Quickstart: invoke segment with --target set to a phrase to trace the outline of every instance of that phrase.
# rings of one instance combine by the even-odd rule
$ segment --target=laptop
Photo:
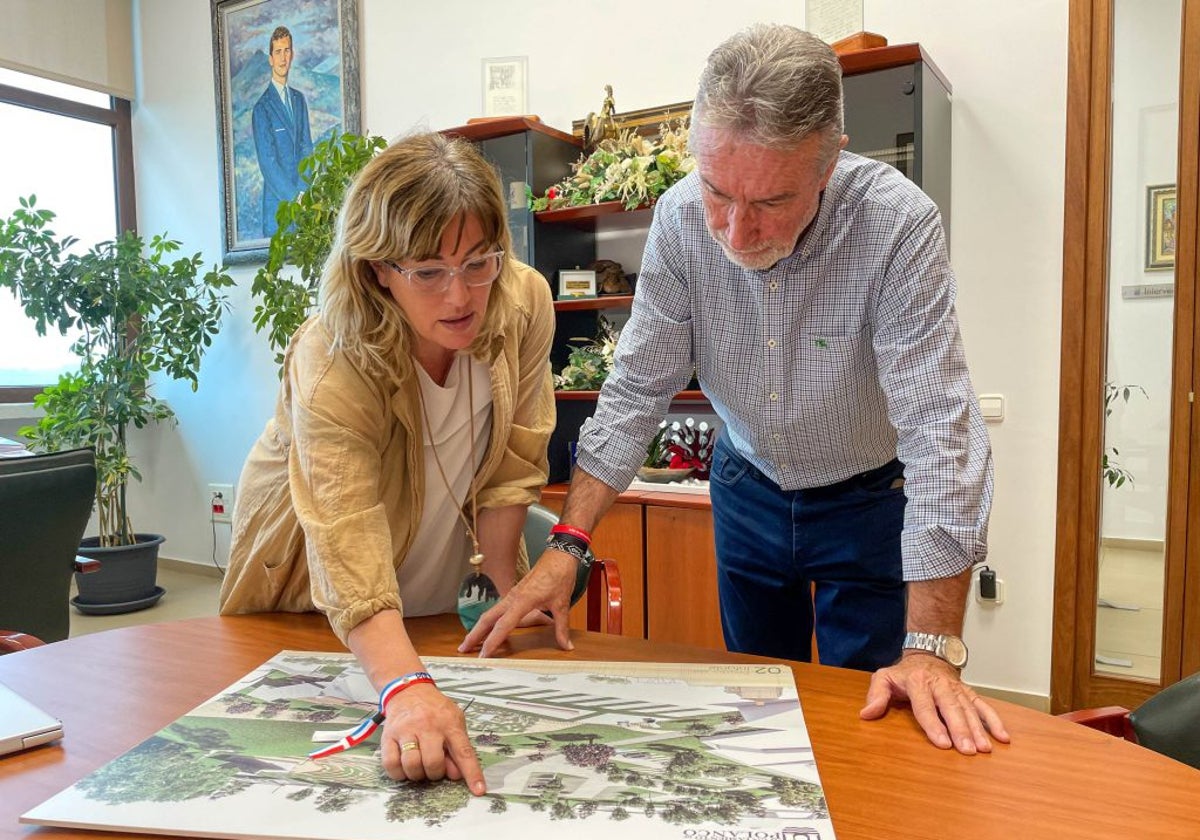
[[[0,683],[0,755],[4,755],[54,741],[63,737],[63,728],[61,722]]]

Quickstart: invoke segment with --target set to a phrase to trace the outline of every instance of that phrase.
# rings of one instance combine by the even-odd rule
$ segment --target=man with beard
[[[698,167],[662,196],[654,211],[633,306],[594,416],[580,429],[575,472],[559,528],[532,573],[477,624],[462,646],[489,655],[531,607],[551,610],[565,648],[567,602],[576,559],[585,557],[594,525],[633,477],[661,417],[694,372],[724,426],[713,455],[710,484],[722,627],[729,650],[808,662],[814,621],[821,663],[875,671],[862,717],[881,718],[892,701],[906,701],[933,744],[973,755],[1009,738],[996,712],[959,679],[968,653],[960,637],[972,566],[984,559],[993,482],[990,445],[967,369],[954,306],[955,286],[938,211],[933,202],[892,167],[844,151],[841,70],[836,54],[819,39],[794,27],[758,25],[729,39],[710,54],[694,104],[689,141]]]

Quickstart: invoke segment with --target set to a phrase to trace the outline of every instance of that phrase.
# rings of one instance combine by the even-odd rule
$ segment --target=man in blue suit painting
[[[257,157],[263,180],[262,234],[268,238],[277,230],[276,213],[280,201],[293,199],[303,188],[299,172],[299,161],[312,153],[313,148],[306,102],[303,95],[287,84],[290,68],[294,57],[292,35],[285,26],[277,26],[271,35],[268,59],[272,73],[271,80],[253,108],[252,125]]]

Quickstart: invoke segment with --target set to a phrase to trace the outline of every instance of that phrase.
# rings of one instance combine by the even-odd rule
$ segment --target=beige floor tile
[[[165,589],[165,593],[155,606],[135,612],[104,616],[84,615],[71,608],[70,633],[72,637],[120,627],[190,618],[216,615],[221,581],[215,570],[197,566],[194,570],[186,568],[189,564],[162,562],[158,565],[157,584]]]
[[[1097,672],[1115,676],[1132,677],[1158,680],[1161,675],[1161,659],[1157,657],[1151,657],[1132,654],[1117,653],[1100,650],[1099,653],[1129,662],[1131,666],[1127,667],[1112,665],[1104,665],[1097,663],[1095,667]]]
[[[1104,547],[1101,552],[1102,559],[1099,578],[1099,596],[1114,602],[1161,609],[1163,603],[1164,581],[1164,556],[1162,552]]]
[[[1097,671],[1115,675],[1157,678],[1160,672],[1162,633],[1164,570],[1163,551],[1109,546],[1101,549],[1098,594],[1100,599],[1117,605],[1140,607],[1137,611],[1101,607],[1097,608],[1096,643],[1097,654],[1131,662],[1131,667],[1096,663]]]
[[[1097,613],[1097,632],[1096,643],[1097,649],[1146,656],[1161,656],[1162,628],[1163,614],[1161,610],[1144,609],[1137,611],[1117,610],[1100,608]]]

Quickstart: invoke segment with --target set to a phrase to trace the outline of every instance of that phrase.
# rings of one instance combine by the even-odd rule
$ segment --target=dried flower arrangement
[[[530,209],[535,211],[596,204],[609,201],[621,201],[627,210],[654,203],[664,191],[694,169],[695,161],[687,149],[688,117],[682,117],[661,124],[658,138],[647,138],[630,129],[623,130],[617,138],[604,140],[591,155],[573,164],[573,173],[548,189],[543,196],[535,197],[530,190],[528,196]]]
[[[575,391],[582,390],[598,390],[612,370],[613,360],[619,332],[607,318],[600,316],[598,320],[598,333],[594,339],[580,338],[568,339],[578,344],[570,350],[567,365],[553,378],[557,390]]]

